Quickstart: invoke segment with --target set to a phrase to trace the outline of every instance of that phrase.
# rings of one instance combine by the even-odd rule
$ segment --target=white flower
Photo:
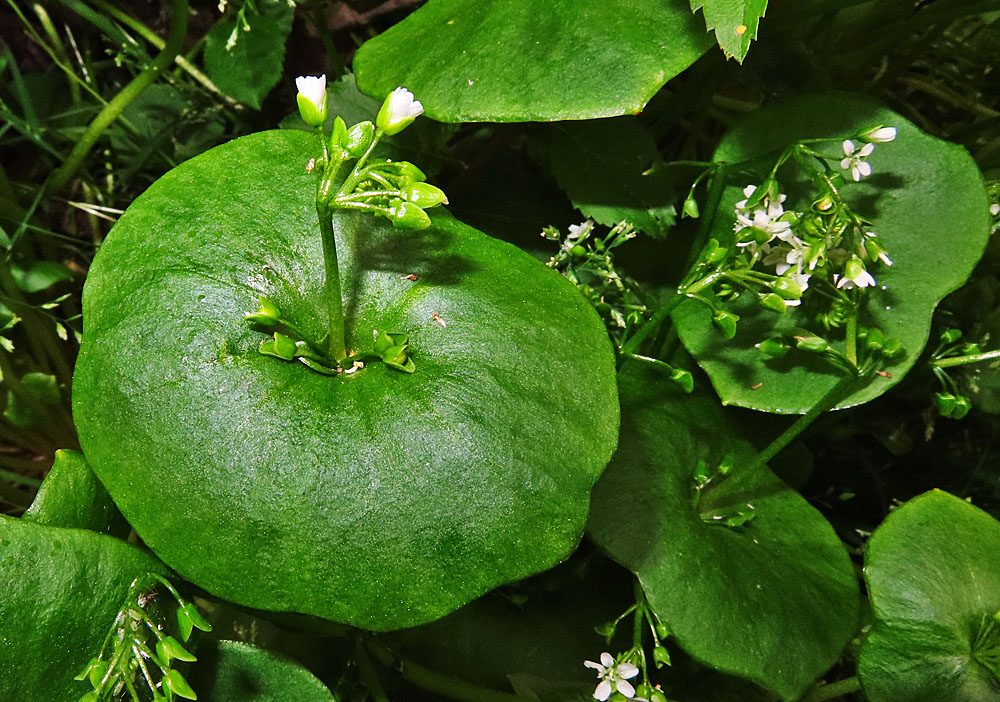
[[[854,287],[860,288],[874,286],[876,282],[874,278],[865,268],[861,260],[855,256],[850,259],[845,266],[843,277],[835,275],[834,278],[837,288],[850,289]]]
[[[843,143],[843,149],[846,157],[841,162],[841,167],[846,170],[850,170],[854,181],[860,181],[862,177],[870,176],[872,172],[871,165],[863,160],[874,151],[875,143],[866,143],[861,148],[856,150],[852,140],[845,140]]]
[[[627,698],[634,698],[636,692],[634,688],[627,680],[635,677],[639,673],[639,669],[634,665],[628,662],[616,663],[610,653],[604,651],[600,657],[600,664],[589,660],[584,662],[585,667],[596,669],[600,681],[592,696],[601,702],[605,702],[610,696],[614,690]]]
[[[378,128],[388,135],[393,135],[401,131],[412,123],[414,119],[423,113],[423,107],[420,101],[415,100],[413,94],[408,90],[402,87],[397,87],[385,100],[378,114],[376,122]]]
[[[1000,204],[995,203],[990,205],[990,213],[992,216],[996,216],[1000,215]]]
[[[894,127],[876,127],[861,134],[861,138],[868,142],[879,143],[885,143],[893,141],[897,135],[897,129]]]
[[[749,185],[742,191],[746,199],[736,202],[735,208],[736,222],[734,226],[734,231],[739,232],[744,229],[751,228],[766,232],[768,237],[764,242],[764,250],[767,251],[766,243],[776,238],[784,240],[793,236],[790,223],[777,220],[784,215],[782,203],[788,198],[786,194],[780,194],[775,202],[766,197],[752,212],[747,206],[747,203],[756,190],[756,186]],[[737,241],[737,246],[742,247],[750,246],[754,251],[758,245],[757,236],[751,236],[743,240]]]
[[[306,123],[314,127],[320,127],[324,122],[327,114],[326,99],[326,76],[324,74],[318,77],[314,76],[300,76],[295,79],[296,86],[298,91],[297,102],[301,116]]]

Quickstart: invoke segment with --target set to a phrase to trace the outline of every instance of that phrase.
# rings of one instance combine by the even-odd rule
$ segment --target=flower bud
[[[784,314],[787,310],[788,306],[783,298],[774,293],[768,293],[768,294],[760,296],[759,301],[762,307],[779,314]]]
[[[339,115],[334,119],[333,128],[330,139],[330,149],[335,152],[339,152],[345,148],[343,143],[346,137],[347,131],[346,125],[343,119]]]
[[[360,158],[369,148],[374,138],[374,127],[370,121],[366,121],[354,125],[346,134],[340,145],[349,153],[352,158]]]
[[[888,127],[878,126],[861,133],[858,137],[862,140],[871,143],[885,143],[893,141],[897,135],[897,129],[894,127]]]
[[[826,352],[829,348],[828,342],[820,337],[812,335],[795,336],[797,348],[807,351],[819,353]]]
[[[960,395],[955,397],[955,406],[951,414],[952,419],[960,420],[965,417],[971,409],[971,404],[966,397]]]
[[[943,331],[940,336],[941,343],[950,344],[957,342],[961,338],[962,334],[961,330],[953,328],[950,328]]]
[[[669,653],[665,647],[658,645],[654,647],[653,654],[655,664],[657,668],[661,668],[662,666],[671,664]]]
[[[757,344],[756,347],[764,356],[774,359],[782,358],[787,354],[790,347],[781,337],[771,337]]]
[[[733,339],[736,333],[739,316],[723,310],[717,310],[713,313],[712,322],[723,335],[727,339]]]
[[[789,300],[798,300],[801,298],[803,291],[800,285],[793,280],[787,277],[780,277],[770,283],[769,287],[776,293],[784,299]]]
[[[864,248],[869,257],[874,261],[879,260],[885,265],[892,266],[893,262],[889,257],[886,251],[875,236],[865,237]]]
[[[416,117],[423,113],[423,105],[418,101],[414,100],[413,94],[408,90],[402,87],[397,87],[384,101],[377,116],[376,123],[379,129],[385,134],[390,136],[396,134],[404,129],[412,123]]]
[[[873,327],[868,330],[865,340],[866,348],[872,351],[880,351],[885,343],[885,337],[881,330],[876,327]]]
[[[281,313],[279,309],[270,301],[262,295],[259,299],[259,307],[256,312],[245,315],[244,319],[250,322],[267,326],[278,324]]]
[[[408,230],[420,230],[428,228],[431,224],[431,220],[424,210],[412,203],[401,200],[395,200],[390,206],[387,211],[387,216],[391,219],[393,224],[396,228]]]
[[[718,241],[714,239],[710,239],[705,249],[706,250],[704,261],[707,264],[712,265],[720,262],[725,259],[728,253],[728,249],[719,245]]]
[[[186,699],[197,700],[196,694],[179,671],[175,669],[171,669],[164,672],[163,679],[163,685],[173,694]]]
[[[169,665],[170,661],[174,659],[187,662],[192,662],[197,660],[195,656],[185,649],[181,643],[171,636],[167,635],[157,641],[155,648],[157,654],[165,665]]]
[[[327,112],[326,75],[317,76],[298,76],[295,81],[298,92],[296,100],[302,119],[309,125],[313,127],[321,127],[326,120]]]
[[[692,193],[683,201],[682,212],[682,218],[685,217],[696,219],[700,217],[700,211],[697,202]]]
[[[448,199],[444,192],[437,187],[424,182],[416,182],[407,187],[404,192],[407,201],[422,208],[427,208],[436,206],[442,204],[448,204]]]
[[[949,417],[955,409],[957,397],[949,393],[944,393],[938,392],[935,396],[939,414],[943,417]]]

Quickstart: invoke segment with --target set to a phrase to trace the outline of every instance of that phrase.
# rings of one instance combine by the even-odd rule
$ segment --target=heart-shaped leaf
[[[1000,700],[1000,625],[994,617],[1000,609],[1000,565],[996,564],[1000,547],[1000,524],[985,512],[946,492],[935,490],[914,498],[890,514],[869,540],[865,560],[865,575],[876,622],[859,652],[859,675],[866,695],[871,702],[985,702]]]
[[[663,84],[693,63],[712,44],[702,25],[691,13],[686,0],[665,0],[653,3],[642,0],[550,0],[542,5],[532,0],[493,0],[489,2],[468,2],[464,0],[431,0],[408,18],[362,45],[353,61],[361,91],[381,99],[402,84],[421,100],[429,116],[441,121],[548,121],[596,118],[638,113]]]
[[[887,337],[899,337],[908,354],[887,368],[889,375],[878,377],[840,402],[840,408],[871,401],[901,379],[912,366],[926,342],[933,310],[940,300],[964,282],[984,250],[990,229],[989,204],[978,168],[963,148],[931,137],[895,113],[862,98],[838,93],[799,98],[789,103],[757,111],[726,134],[713,160],[735,164],[757,159],[749,176],[745,169],[732,176],[713,224],[712,235],[725,245],[733,243],[734,203],[744,197],[740,190],[750,182],[762,182],[780,150],[800,139],[849,136],[871,126],[890,125],[899,129],[896,141],[879,145],[869,160],[874,174],[859,183],[848,183],[841,192],[873,225],[895,265],[880,268],[866,308],[860,314],[861,325],[879,327]],[[759,307],[753,295],[744,295],[733,308],[742,317],[735,338],[727,341],[714,327],[706,307],[690,299],[676,309],[674,319],[682,342],[708,374],[723,402],[770,412],[804,413],[821,399],[842,377],[834,368],[813,357],[803,360],[801,354],[790,354],[781,360],[767,361],[754,346],[771,335],[771,329],[807,328],[826,336],[821,327],[796,307],[780,317]],[[799,188],[783,168],[778,174],[789,192]],[[811,202],[789,199],[785,209],[807,209]],[[836,154],[840,146],[838,140],[825,146],[826,153]]]
[[[23,516],[23,520],[45,525],[85,529],[125,537],[129,530],[107,491],[91,470],[83,455],[74,451],[60,450],[55,453],[53,465],[41,486],[34,500]]]
[[[715,399],[701,394],[685,395],[658,369],[629,363],[619,375],[623,429],[618,452],[594,490],[588,533],[605,552],[637,574],[650,604],[681,647],[693,657],[721,671],[743,676],[778,693],[783,699],[796,699],[833,663],[856,629],[859,604],[858,589],[849,557],[825,518],[765,467],[747,470],[756,453]],[[710,474],[726,463],[729,456],[733,470],[727,475],[716,475],[695,501],[696,473]],[[728,526],[723,522],[741,513],[752,516],[740,526]]]
[[[197,648],[198,661],[190,674],[192,686],[198,694],[199,702],[334,702],[334,697],[328,688],[308,670],[296,662],[247,643],[224,641],[206,641]]]
[[[298,611],[378,630],[415,625],[441,616],[499,584],[549,568],[572,552],[584,527],[591,490],[617,440],[617,401],[610,344],[596,315],[568,282],[525,254],[441,214],[429,230],[406,233],[358,214],[336,216],[350,349],[371,351],[374,329],[404,334],[417,371],[406,375],[377,362],[349,376],[330,376],[257,353],[268,333],[242,320],[264,295],[304,332],[319,340],[325,330],[322,251],[315,213],[315,179],[303,168],[315,149],[314,136],[298,132],[267,132],[237,140],[182,165],[157,182],[125,213],[95,259],[84,293],[85,336],[74,381],[74,413],[89,462],[145,542],[182,575],[220,597],[257,608]]]
[[[0,516],[0,624],[0,699],[39,702],[64,702],[77,699],[89,689],[87,685],[73,679],[93,656],[97,655],[133,580],[151,572],[166,574],[167,570],[158,560],[134,546],[111,537],[83,530],[51,527]]]

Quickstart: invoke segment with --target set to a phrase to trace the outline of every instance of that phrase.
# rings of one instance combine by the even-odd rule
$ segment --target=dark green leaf
[[[20,428],[30,428],[37,427],[43,420],[43,414],[46,408],[58,405],[62,399],[55,376],[43,373],[32,372],[24,375],[19,381],[20,393],[10,389],[7,394],[7,405],[2,416],[13,425]]]
[[[896,265],[880,268],[866,308],[861,312],[861,325],[878,327],[888,336],[900,337],[907,353],[887,368],[891,376],[879,377],[841,402],[841,408],[869,401],[899,381],[913,365],[927,340],[933,309],[942,298],[964,282],[982,253],[989,234],[989,204],[979,170],[964,149],[925,134],[900,116],[863,98],[842,94],[801,97],[795,101],[756,112],[726,134],[715,155],[715,161],[736,163],[771,155],[755,162],[755,175],[742,173],[732,178],[713,225],[712,234],[724,246],[733,244],[733,204],[743,197],[740,190],[749,183],[762,181],[780,150],[797,139],[845,136],[878,124],[898,127],[897,140],[879,145],[870,160],[874,170],[872,177],[843,187],[844,197],[870,219]],[[783,359],[766,360],[755,346],[779,330],[803,327],[826,336],[821,327],[796,308],[779,317],[761,308],[745,294],[733,307],[742,317],[734,340],[728,342],[713,327],[706,307],[692,300],[679,306],[673,317],[682,341],[706,372],[724,402],[769,412],[804,413],[843,377],[831,365],[804,353],[790,353]],[[840,141],[829,142],[823,149],[830,154],[839,153]],[[810,203],[789,201],[786,208],[807,209]]]
[[[711,43],[684,0],[665,0],[653,3],[642,0],[551,0],[541,5],[531,0],[494,0],[490,2],[468,2],[464,0],[431,0],[407,19],[365,43],[358,52],[354,63],[360,90],[381,100],[399,85],[409,88],[423,104],[428,115],[440,121],[550,121],[636,114],[666,81],[683,71],[706,50]]]
[[[0,624],[0,699],[39,702],[64,702],[77,699],[88,691],[88,685],[73,679],[98,652],[133,579],[149,572],[168,573],[162,563],[136,547],[113,538],[83,530],[49,527],[0,516]]]
[[[575,205],[583,214],[606,226],[613,226],[624,220],[651,236],[662,237],[675,221],[673,192],[664,171],[648,172],[659,158],[656,144],[639,122],[632,118],[565,123],[552,126],[552,166],[556,179]]]
[[[334,702],[334,696],[320,681],[298,663],[250,644],[232,641],[205,641],[198,649],[199,660],[188,675],[200,702]]]
[[[702,9],[706,26],[709,31],[714,30],[720,47],[728,58],[735,58],[738,62],[742,62],[748,51],[752,40],[757,38],[758,25],[767,8],[767,0],[691,0],[691,11]]]
[[[996,557],[1000,550],[1000,524],[987,513],[946,492],[934,490],[911,500],[890,514],[869,540],[865,561],[865,575],[876,622],[859,653],[859,674],[866,695],[871,702],[984,702],[1000,700],[999,653],[994,649],[992,669],[982,661],[989,660],[989,648],[1000,646],[1000,625],[994,624],[992,632],[978,647],[974,641],[1000,608],[1000,568]]]
[[[146,543],[188,578],[220,597],[253,607],[310,613],[372,629],[389,629],[435,619],[499,584],[551,567],[574,550],[585,522],[591,490],[617,439],[617,400],[610,344],[596,315],[568,282],[515,248],[488,238],[435,209],[435,225],[423,232],[401,232],[361,214],[335,217],[351,347],[362,355],[372,350],[374,329],[404,333],[417,371],[407,375],[375,362],[350,376],[331,377],[259,353],[267,334],[242,319],[266,296],[302,331],[318,340],[325,332],[322,253],[314,206],[315,179],[303,169],[315,146],[314,135],[286,130],[253,135],[218,148],[173,170],[142,195],[122,217],[94,261],[83,297],[86,331],[74,383],[75,414],[88,460]]]
[[[245,26],[234,18],[225,18],[219,21],[207,35],[205,45],[205,65],[209,76],[224,93],[254,108],[259,108],[264,97],[281,79],[286,39],[291,27],[294,10],[286,0],[257,0],[254,6],[246,6]]]
[[[73,274],[65,265],[56,261],[36,261],[26,267],[18,266],[12,266],[11,271],[19,288],[27,293],[35,293],[46,289],[59,282],[73,280]]]
[[[693,657],[721,671],[743,676],[791,700],[799,697],[835,660],[856,629],[859,603],[857,582],[847,553],[823,516],[764,467],[748,473],[745,469],[756,453],[714,398],[683,394],[658,369],[628,363],[619,375],[623,426],[620,448],[595,489],[588,533],[607,553],[637,574],[649,601],[678,644]],[[692,499],[694,475],[701,459],[712,472],[728,455],[734,459],[733,472],[705,490],[697,508]],[[712,522],[711,517],[752,505],[753,519],[737,529]]]
[[[59,450],[55,455],[53,465],[41,486],[33,502],[23,516],[23,520],[50,526],[68,527],[108,533],[118,536],[125,536],[129,530],[106,490],[100,483],[88,465],[83,455],[75,451]]]

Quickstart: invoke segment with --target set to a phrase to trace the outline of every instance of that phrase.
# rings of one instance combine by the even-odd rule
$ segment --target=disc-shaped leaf
[[[314,206],[315,180],[304,168],[315,147],[314,135],[268,131],[226,144],[171,171],[129,207],[95,259],[84,293],[85,333],[74,384],[74,413],[88,459],[132,525],[156,553],[190,580],[226,599],[258,608],[297,611],[379,630],[431,621],[501,583],[549,568],[572,552],[584,527],[591,488],[614,449],[618,416],[610,344],[595,313],[568,282],[518,250],[440,214],[431,229],[407,233],[358,214],[335,217],[350,349],[371,351],[374,330],[404,334],[417,371],[407,375],[376,362],[350,376],[331,377],[257,352],[268,334],[242,320],[263,294],[315,340],[325,332],[322,253]]]
[[[197,649],[198,662],[192,667],[190,675],[192,686],[198,694],[199,702],[284,702],[292,700],[296,702],[334,702],[334,697],[328,688],[308,670],[296,662],[247,643],[232,641],[205,641]]]
[[[0,516],[0,688],[0,699],[39,702],[64,702],[77,699],[90,690],[89,684],[73,679],[99,651],[133,580],[151,572],[168,573],[161,562],[136,547],[111,537],[83,530],[44,526]]]
[[[684,70],[712,45],[701,21],[693,16],[686,0],[665,0],[653,3],[642,0],[552,0],[542,4],[529,0],[494,0],[490,2],[467,2],[463,0],[431,0],[407,19],[365,43],[358,51],[354,64],[360,90],[381,99],[399,85],[409,88],[422,102],[428,115],[440,121],[550,121],[636,114],[666,81]]]
[[[693,657],[721,671],[746,677],[788,699],[795,699],[833,663],[856,629],[859,603],[858,589],[849,557],[828,522],[799,495],[764,467],[750,469],[755,452],[713,397],[683,394],[658,369],[626,364],[619,376],[623,426],[619,449],[595,490],[588,533],[601,548],[637,575],[649,601],[680,646]],[[717,476],[694,502],[694,476],[700,459],[713,471],[728,455],[735,465],[728,477]],[[741,527],[725,526],[720,519],[748,509],[754,516]]]
[[[985,512],[946,492],[934,490],[911,500],[890,514],[869,540],[865,560],[865,575],[876,622],[859,653],[859,675],[866,695],[871,702],[987,702],[1000,700],[1000,625],[993,617],[1000,609],[1000,565],[996,562],[1000,547],[1000,524]]]
[[[841,153],[840,139],[870,127],[885,125],[898,127],[897,140],[877,147],[869,160],[874,174],[858,183],[849,182],[840,192],[861,214],[870,219],[895,265],[876,269],[877,282],[859,319],[863,326],[878,326],[888,337],[899,337],[908,354],[887,369],[890,375],[880,376],[842,401],[841,408],[872,400],[900,380],[915,362],[927,339],[933,310],[939,301],[965,281],[984,250],[989,233],[989,204],[978,168],[963,148],[928,136],[897,114],[864,99],[839,93],[805,97],[756,112],[726,134],[713,159],[734,164],[756,159],[751,176],[743,169],[731,179],[713,224],[713,236],[724,243],[733,241],[734,203],[743,198],[740,190],[750,182],[761,183],[781,149],[800,139],[838,137],[820,148],[831,155]],[[682,341],[708,375],[724,402],[770,412],[804,413],[842,378],[833,367],[803,353],[792,353],[778,361],[767,361],[754,346],[776,330],[804,327],[833,338],[797,307],[780,316],[759,307],[754,295],[743,295],[733,308],[741,317],[735,339],[727,340],[713,327],[708,309],[694,300],[685,301],[673,316]],[[777,174],[789,191],[801,190],[785,167]],[[785,209],[807,210],[812,200],[796,201],[791,195]]]

